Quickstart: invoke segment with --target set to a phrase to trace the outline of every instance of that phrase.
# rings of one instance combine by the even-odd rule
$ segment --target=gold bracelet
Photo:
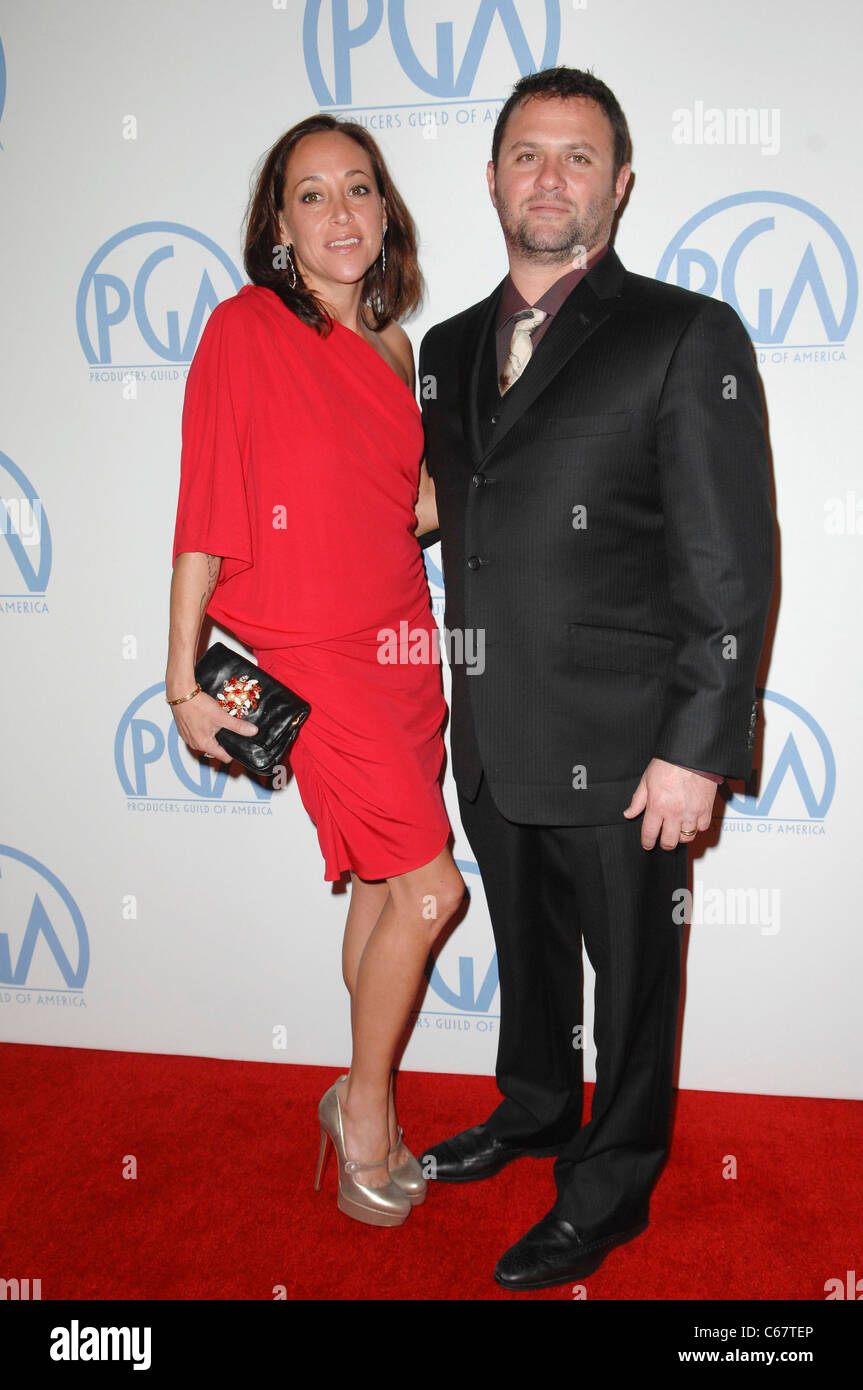
[[[188,695],[171,700],[165,700],[171,707],[190,700],[200,693],[202,688],[198,683],[193,690]]]

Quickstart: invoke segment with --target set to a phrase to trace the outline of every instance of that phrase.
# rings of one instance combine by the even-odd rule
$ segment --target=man
[[[686,845],[709,826],[718,781],[750,772],[756,711],[753,686],[767,617],[772,569],[772,520],[760,392],[749,341],[737,316],[725,304],[627,272],[607,242],[630,176],[626,122],[613,93],[591,74],[559,67],[520,80],[497,121],[487,182],[506,240],[510,275],[486,300],[427,333],[420,360],[428,470],[436,487],[446,589],[446,628],[484,631],[484,671],[452,670],[452,756],[462,821],[482,873],[500,963],[501,1019],[496,1076],[503,1099],[487,1121],[426,1151],[423,1169],[442,1182],[489,1177],[523,1154],[556,1154],[553,1210],[498,1261],[495,1278],[509,1289],[546,1287],[589,1276],[612,1249],[647,1227],[650,1194],[667,1151],[679,994],[682,927],[673,920],[674,892],[687,884]],[[596,1086],[589,1123],[582,1125],[582,936],[595,973]]]

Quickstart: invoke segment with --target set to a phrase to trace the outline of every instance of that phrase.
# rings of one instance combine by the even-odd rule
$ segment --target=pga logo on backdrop
[[[213,240],[194,228],[171,222],[144,222],[121,230],[104,242],[91,258],[82,275],[77,294],[76,315],[78,337],[90,370],[90,381],[106,382],[182,380],[185,376],[209,314],[220,301],[236,293],[246,282],[229,257]]]
[[[0,846],[0,1004],[45,1004],[57,1007],[85,1006],[81,991],[87,979],[90,957],[89,939],[81,911],[68,889],[52,871],[30,855],[8,845]]]
[[[845,359],[844,346],[856,314],[858,294],[857,267],[847,240],[837,225],[819,208],[791,194],[761,191],[741,193],[720,199],[697,212],[677,232],[662,255],[656,277],[725,301],[737,312],[756,346],[760,362],[830,363]]]
[[[359,75],[362,94],[379,89],[381,70],[381,46],[386,44],[414,89],[440,101],[470,100],[489,42],[496,49],[503,35],[520,75],[556,64],[561,32],[560,0],[452,0],[431,7],[426,0],[364,0],[364,11],[349,7],[347,0],[306,0],[303,21],[303,47],[306,69],[316,99],[322,107],[354,107],[354,77]]]
[[[724,786],[721,793],[730,813],[724,816],[723,830],[769,835],[776,834],[823,835],[825,818],[832,802],[836,786],[836,767],[833,749],[825,732],[812,714],[795,701],[774,691],[757,691],[763,702],[764,728],[763,753],[744,792],[737,793]]]
[[[27,613],[45,613],[49,611],[45,598],[52,562],[51,533],[42,499],[28,477],[12,459],[0,451],[0,614]]]
[[[201,759],[191,754],[183,741],[165,700],[165,683],[161,682],[147,688],[133,699],[121,717],[115,734],[114,759],[116,772],[127,799],[127,809],[142,817],[148,814],[247,815],[272,815],[272,789],[248,774],[231,775],[231,765]]]

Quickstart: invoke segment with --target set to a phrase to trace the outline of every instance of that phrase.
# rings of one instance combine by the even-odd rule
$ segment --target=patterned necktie
[[[535,308],[519,311],[515,316],[515,324],[511,339],[507,361],[499,380],[499,390],[502,397],[521,376],[532,355],[533,347],[531,336],[534,331],[547,317],[546,312]]]

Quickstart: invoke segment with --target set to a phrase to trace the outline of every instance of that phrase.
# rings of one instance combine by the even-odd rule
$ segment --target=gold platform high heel
[[[338,1093],[341,1077],[324,1095],[319,1103],[318,1112],[321,1129],[321,1145],[314,1189],[319,1191],[326,1154],[328,1139],[332,1142],[339,1166],[338,1183],[338,1209],[353,1219],[376,1226],[398,1226],[404,1222],[412,1209],[411,1199],[392,1179],[384,1186],[372,1187],[361,1184],[353,1175],[359,1170],[388,1166],[388,1158],[375,1163],[348,1159],[346,1155],[342,1118]]]
[[[412,1205],[419,1205],[424,1201],[427,1194],[427,1183],[418,1160],[408,1151],[408,1158],[406,1162],[395,1169],[390,1170],[390,1177],[410,1199]],[[399,1125],[396,1143],[392,1147],[390,1151],[390,1157],[398,1150],[403,1138],[403,1130]]]

